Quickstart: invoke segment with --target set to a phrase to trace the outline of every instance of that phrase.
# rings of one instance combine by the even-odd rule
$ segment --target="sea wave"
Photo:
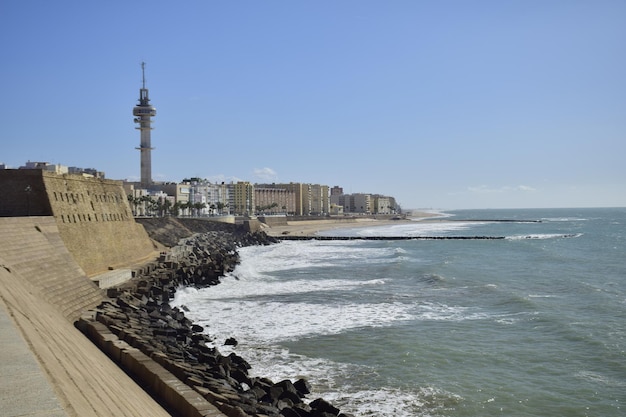
[[[619,254],[623,251],[623,229],[607,222],[598,225],[592,213],[588,222],[576,220],[572,211],[547,211],[540,214],[561,223],[471,222],[412,222],[407,229],[383,226],[375,233],[403,233],[433,227],[427,235],[507,236],[506,241],[312,241],[284,242],[267,247],[241,248],[242,264],[218,286],[206,290],[184,289],[179,300],[192,309],[186,315],[204,327],[222,353],[236,352],[252,364],[251,376],[266,376],[275,381],[305,377],[314,387],[310,398],[324,397],[347,413],[363,416],[495,415],[504,413],[511,415],[545,416],[548,402],[555,416],[579,411],[601,415],[619,415],[613,405],[623,398],[623,376],[624,329],[619,312],[625,305]],[[585,412],[588,401],[580,396],[581,389],[595,394],[598,404]],[[467,223],[468,230],[448,232],[440,228]],[[502,380],[509,381],[511,396],[502,395]],[[222,345],[227,337],[235,337],[239,343],[236,347]],[[524,211],[514,218],[538,218],[533,211]],[[476,213],[475,218],[490,218],[489,213]],[[545,395],[555,389],[563,396]]]
[[[466,230],[475,226],[487,224],[483,222],[443,221],[437,222],[418,222],[404,223],[395,225],[359,227],[361,228],[340,229],[330,230],[318,233],[321,236],[359,236],[364,237],[389,236],[412,237],[442,235],[452,232],[456,232]]]
[[[491,315],[472,307],[450,306],[439,303],[423,303],[416,306],[415,313],[416,318],[421,320],[438,321],[453,321],[476,320],[483,320],[491,317]]]
[[[445,277],[439,274],[435,273],[426,273],[415,278],[419,282],[432,285],[441,283],[446,281]]]
[[[341,408],[360,416],[392,417],[403,416],[427,417],[437,415],[447,410],[453,410],[463,399],[459,396],[434,387],[426,386],[413,389],[390,389],[351,391],[339,393],[333,392],[324,392],[324,397],[329,399],[334,404],[339,404]]]
[[[342,410],[342,412],[362,416],[390,417],[405,416],[430,417],[455,408],[463,401],[460,396],[432,386],[395,388],[386,387],[365,389],[372,382],[381,379],[374,367],[352,363],[339,362],[319,357],[311,357],[294,353],[288,349],[274,344],[252,345],[245,341],[235,348],[225,346],[220,348],[223,354],[228,354],[233,351],[242,356],[252,365],[250,376],[263,376],[275,381],[291,378],[302,375],[306,377],[311,385],[311,392],[309,398],[324,398]]]
[[[541,221],[546,222],[563,222],[582,221],[586,221],[590,220],[586,218],[566,217],[554,217],[550,218],[542,218]]]
[[[365,245],[363,241],[286,241],[273,245],[260,247],[256,246],[241,248],[239,252],[242,262],[237,267],[236,273],[238,277],[248,276],[256,278],[278,271],[303,270],[310,268],[331,267],[349,264],[356,261],[361,264],[374,264],[394,262],[401,258],[406,259],[406,250],[398,247],[376,248]],[[254,262],[244,262],[248,259],[254,259]]]
[[[192,292],[197,290],[190,288],[184,288],[176,294],[175,303],[182,304],[189,302],[238,299],[257,298],[265,296],[298,295],[314,293],[322,293],[338,291],[348,291],[355,290],[362,286],[372,286],[385,284],[385,279],[372,279],[363,281],[344,279],[298,279],[285,282],[269,278],[265,280],[255,280],[248,275],[238,275],[236,271],[223,278],[219,288],[210,288],[202,289],[200,294]],[[250,285],[246,285],[246,281],[250,281]]]
[[[538,240],[547,239],[574,238],[579,237],[583,235],[582,233],[568,234],[559,234],[561,233],[553,234],[548,233],[546,234],[536,234],[518,235],[508,236],[504,239],[513,240],[519,240],[534,239]]]
[[[389,303],[350,303],[321,306],[317,303],[265,301],[259,301],[236,299],[231,301],[222,297],[213,297],[209,300],[203,297],[192,302],[186,301],[184,297],[179,297],[175,300],[174,305],[193,305],[193,309],[188,313],[194,321],[210,325],[213,330],[212,336],[224,340],[229,337],[239,338],[260,344],[300,339],[306,337],[323,335],[338,334],[354,328],[387,326],[399,321],[410,320],[414,316],[409,312],[411,305],[397,302]]]

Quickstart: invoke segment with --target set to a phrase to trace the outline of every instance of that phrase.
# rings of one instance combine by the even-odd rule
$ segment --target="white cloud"
[[[523,191],[532,192],[537,191],[536,189],[530,186],[523,185],[519,185],[518,188],[518,190]]]
[[[254,177],[258,180],[265,181],[269,181],[274,180],[277,178],[277,174],[273,169],[266,167],[262,168],[255,168],[253,172]]]

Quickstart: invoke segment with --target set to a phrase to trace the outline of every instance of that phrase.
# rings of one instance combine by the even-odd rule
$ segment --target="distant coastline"
[[[352,228],[373,227],[404,223],[427,219],[434,219],[444,216],[439,212],[413,211],[410,216],[400,217],[383,218],[379,216],[373,217],[352,217],[348,219],[341,217],[333,217],[328,219],[318,220],[296,220],[292,221],[288,220],[287,224],[268,226],[262,230],[270,236],[276,237],[285,235],[298,236],[312,236],[320,232],[337,229]]]

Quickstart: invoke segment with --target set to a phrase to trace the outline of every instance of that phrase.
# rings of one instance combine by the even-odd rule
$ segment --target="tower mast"
[[[140,160],[141,186],[146,189],[152,184],[151,169],[151,150],[155,148],[151,148],[151,117],[156,116],[156,108],[149,104],[148,90],[145,86],[145,62],[142,62],[142,88],[140,89],[139,104],[133,108],[134,122],[139,125],[135,128],[140,130],[140,146],[136,148],[140,151]]]

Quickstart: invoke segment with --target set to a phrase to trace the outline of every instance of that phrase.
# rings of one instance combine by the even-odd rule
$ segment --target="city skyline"
[[[247,181],[211,182],[206,179],[190,177],[178,182],[152,182],[146,187],[144,181],[120,181],[135,215],[144,215],[149,212],[154,213],[177,215],[182,210],[193,210],[193,215],[203,216],[219,214],[250,215],[276,215],[317,216],[351,214],[381,214],[386,215],[403,213],[402,209],[393,196],[370,192],[366,193],[344,194],[342,187],[336,186],[331,187],[325,184],[297,183],[293,182],[275,184],[252,183]],[[105,172],[93,168],[73,167],[45,162],[28,161],[23,165],[16,167],[8,167],[4,164],[0,164],[0,170],[22,171],[37,170],[57,176],[73,174],[79,177],[107,180]],[[141,157],[141,168],[145,161]],[[190,215],[188,211],[183,215]]]
[[[149,8],[125,3],[62,5],[30,0],[0,5],[0,44],[6,54],[0,67],[2,98],[0,102],[0,162],[15,167],[29,160],[95,168],[106,172],[107,178],[139,181],[138,135],[131,115],[141,83],[141,62],[146,61],[146,83],[158,114],[152,122],[152,180],[177,182],[193,176],[213,181],[288,182],[341,185],[347,193],[377,193],[395,196],[402,207],[436,209],[626,206],[626,119],[623,41],[626,37],[626,3],[614,1],[556,1],[545,3],[480,1],[439,3],[400,1],[390,4],[371,1],[321,2],[300,5],[277,1],[226,4],[192,1],[185,8],[156,0]]]

